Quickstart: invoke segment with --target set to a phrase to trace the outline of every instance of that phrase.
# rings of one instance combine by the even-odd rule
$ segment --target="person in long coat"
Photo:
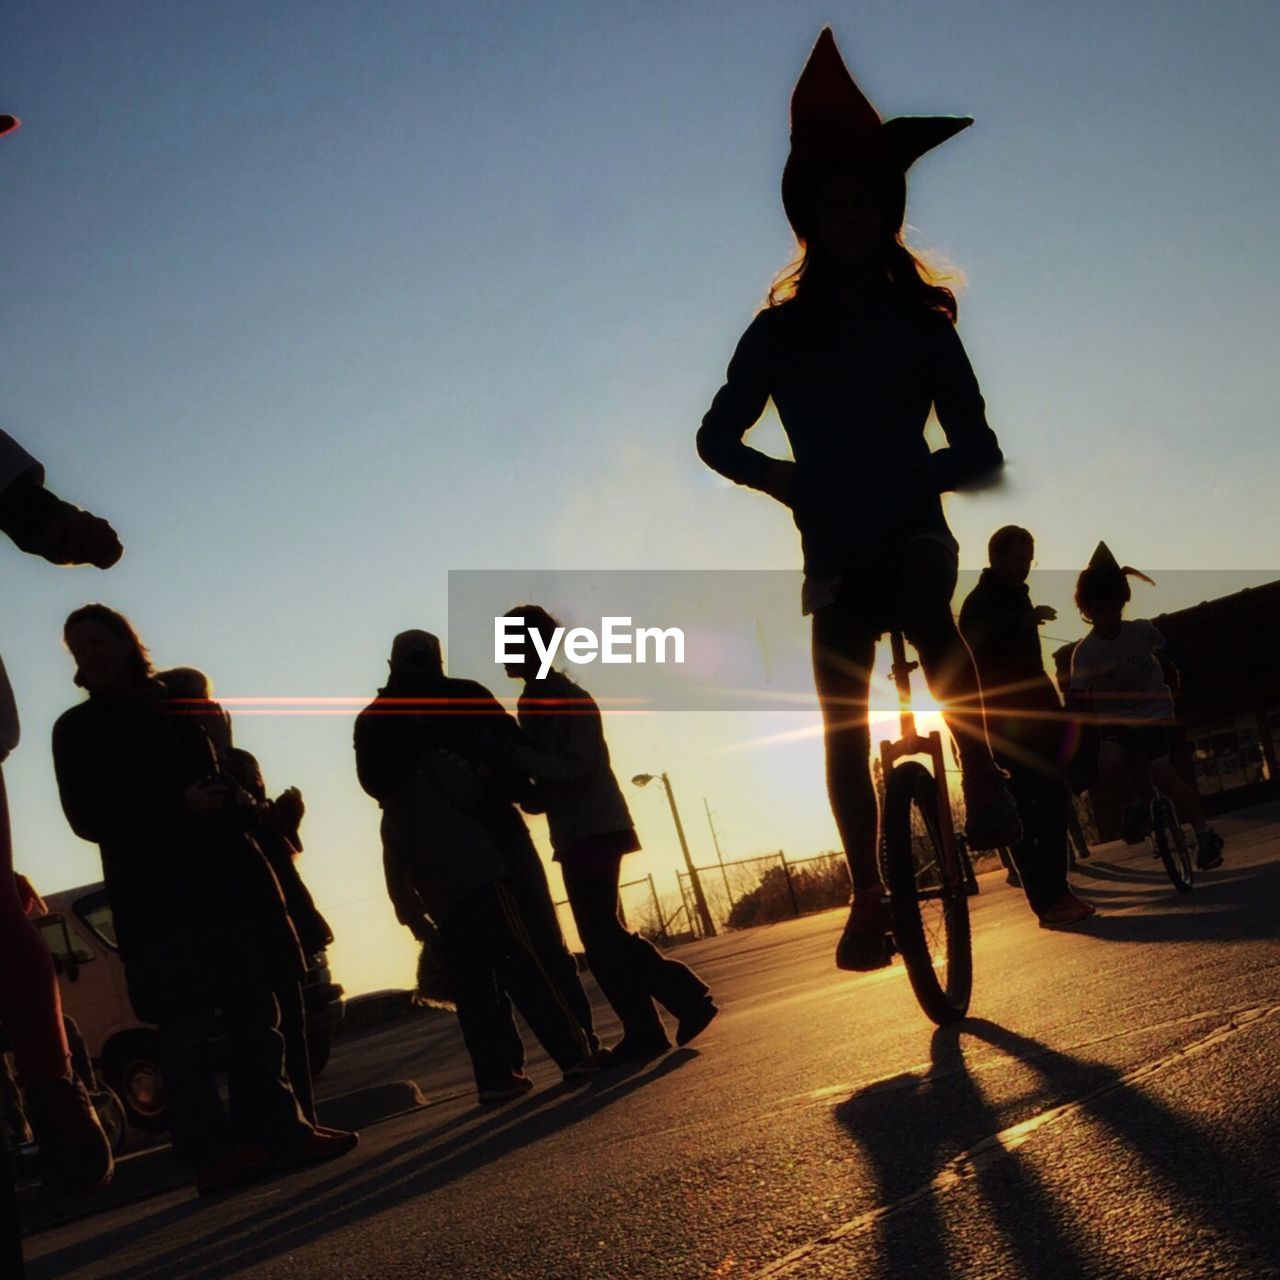
[[[346,1153],[356,1140],[318,1134],[300,1112],[285,1075],[274,990],[303,974],[303,958],[274,874],[249,833],[258,816],[218,770],[215,752],[199,721],[170,705],[165,689],[154,677],[148,654],[127,619],[101,604],[73,611],[64,625],[64,639],[77,664],[76,680],[90,696],[58,718],[52,733],[55,769],[64,812],[77,835],[98,844],[132,1005],[139,1018],[158,1024],[176,1150],[194,1162],[201,1191],[222,1190],[271,1170]],[[229,1112],[221,1105],[207,1046],[218,1030],[228,1037]]]

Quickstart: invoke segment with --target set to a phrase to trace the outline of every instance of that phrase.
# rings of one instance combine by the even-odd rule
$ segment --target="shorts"
[[[911,541],[881,567],[859,569],[821,578],[805,579],[802,612],[821,618],[825,612],[838,612],[849,620],[858,619],[863,631],[877,637],[890,630],[903,630],[910,640],[914,624],[923,620],[926,624],[943,611],[948,615],[957,579],[957,555],[953,544],[922,536]]]

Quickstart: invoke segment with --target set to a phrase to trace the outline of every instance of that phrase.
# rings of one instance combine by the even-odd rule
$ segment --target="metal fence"
[[[652,874],[643,878],[619,884],[619,915],[626,927],[660,945],[668,946],[688,938],[687,929],[681,931],[677,918],[683,913],[683,904],[677,899],[664,901],[660,899]],[[559,899],[555,904],[562,932],[571,948],[581,952],[582,946],[568,901]]]
[[[694,869],[717,931],[740,929],[839,906],[849,901],[850,885],[847,863],[842,853],[831,853],[797,861],[788,861],[784,852]],[[697,922],[698,914],[691,876],[686,872],[677,873],[687,919]]]

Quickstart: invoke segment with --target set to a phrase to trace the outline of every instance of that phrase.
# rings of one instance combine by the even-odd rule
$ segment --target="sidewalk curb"
[[[34,1183],[18,1187],[19,1213],[24,1237],[146,1199],[192,1186],[193,1172],[172,1159],[172,1149],[168,1144],[118,1158],[112,1183],[100,1191],[77,1195],[55,1192]],[[379,1084],[319,1101],[317,1109],[320,1122],[337,1128],[363,1129],[432,1104],[414,1080],[403,1080]]]

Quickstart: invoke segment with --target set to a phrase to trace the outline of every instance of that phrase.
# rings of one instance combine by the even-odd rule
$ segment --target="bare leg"
[[[884,893],[877,858],[878,809],[869,762],[868,690],[876,638],[842,601],[818,611],[813,618],[813,657],[815,682],[823,716],[828,796],[849,865],[855,895]]]

